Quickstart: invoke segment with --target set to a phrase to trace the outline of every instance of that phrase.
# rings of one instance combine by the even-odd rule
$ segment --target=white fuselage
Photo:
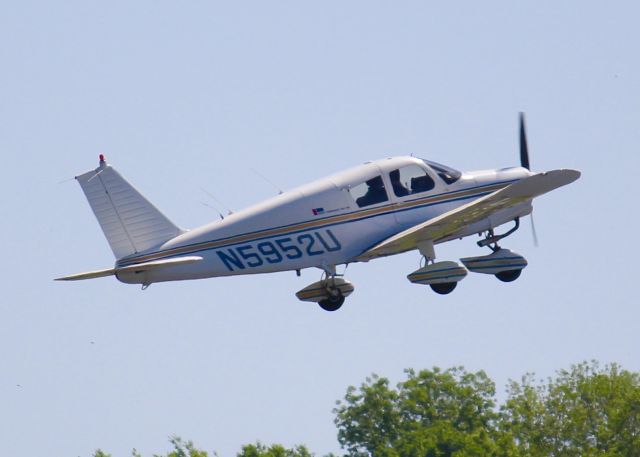
[[[186,232],[153,249],[120,259],[116,266],[122,266],[178,256],[195,255],[204,258],[200,262],[139,273],[118,273],[118,279],[123,282],[148,284],[155,282],[295,270],[311,267],[327,268],[352,262],[360,254],[389,237],[409,228],[504,187],[513,182],[531,175],[529,171],[521,167],[466,173],[450,184],[423,160],[411,157],[397,157],[368,163],[283,193],[261,203],[230,215],[226,218]],[[432,179],[433,187],[429,190],[398,196],[397,182],[393,183],[390,173],[404,167],[419,167]],[[531,203],[526,203],[509,209],[468,227],[463,237],[496,227],[531,212]],[[387,199],[361,207],[355,195],[362,184],[379,176],[382,180]]]

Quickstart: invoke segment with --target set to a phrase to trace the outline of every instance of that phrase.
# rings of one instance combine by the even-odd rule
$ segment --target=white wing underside
[[[498,212],[529,201],[536,197],[577,180],[581,173],[575,170],[561,169],[532,175],[495,192],[408,229],[387,239],[358,256],[355,260],[360,261],[367,261],[377,257],[395,254],[417,248],[418,243],[426,241],[436,242],[444,238],[454,238],[463,234],[470,225],[478,222]]]

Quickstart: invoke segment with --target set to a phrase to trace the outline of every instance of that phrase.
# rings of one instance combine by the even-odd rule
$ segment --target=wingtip
[[[98,270],[79,273],[57,278],[54,278],[54,281],[73,281],[89,279],[93,279],[102,277],[111,276],[115,274],[115,268],[110,268],[108,269]]]
[[[575,181],[581,177],[581,173],[579,170],[571,169],[567,169],[563,171],[565,171],[569,177],[573,178],[571,182]]]

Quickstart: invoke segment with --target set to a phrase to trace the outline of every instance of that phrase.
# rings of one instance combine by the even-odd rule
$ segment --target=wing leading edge
[[[385,256],[403,252],[417,248],[418,243],[429,240],[434,242],[446,237],[455,237],[463,232],[466,227],[500,211],[525,202],[555,189],[571,183],[580,177],[580,171],[566,169],[559,169],[533,175],[523,179],[493,193],[410,228],[387,239],[370,249],[359,255],[355,260],[360,261],[367,261],[377,257]]]

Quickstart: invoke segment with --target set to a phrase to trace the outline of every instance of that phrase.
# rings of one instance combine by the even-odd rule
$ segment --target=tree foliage
[[[236,457],[313,457],[313,453],[312,455],[305,446],[296,446],[295,448],[287,449],[284,446],[277,444],[272,445],[268,447],[263,444],[258,442],[259,443],[243,446],[242,450]]]
[[[184,442],[179,436],[173,436],[169,439],[171,443],[175,448],[165,456],[167,457],[208,457],[207,451],[200,450],[195,447],[192,441],[188,441]],[[160,455],[154,455],[154,457],[165,457]],[[135,449],[132,454],[136,457],[136,453]]]
[[[569,370],[560,371],[555,379],[550,379],[545,383],[535,383],[531,375],[525,376],[519,383],[511,382],[508,391],[508,398],[502,409],[501,427],[513,436],[521,454],[534,457],[541,456],[585,457],[598,456],[610,457],[640,455],[640,375],[621,369],[616,363],[601,368],[596,362],[575,365]]]
[[[495,386],[484,372],[470,373],[461,368],[453,368],[445,371],[435,368],[418,372],[406,370],[407,380],[399,383],[396,388],[389,388],[389,380],[374,375],[366,380],[359,388],[349,387],[343,401],[339,402],[335,410],[339,441],[351,457],[408,457],[481,456],[504,455],[506,441],[497,426],[498,415],[494,404]]]
[[[251,444],[243,446],[241,452],[237,454],[237,457],[315,457],[304,445],[299,445],[292,448],[286,448],[279,444],[273,444],[270,447],[258,442],[255,444]],[[154,454],[154,457],[208,457],[208,453],[195,447],[192,441],[183,441],[179,436],[172,436],[169,440],[173,447],[171,451],[166,454]],[[112,457],[108,454],[98,448],[92,457]],[[143,457],[136,449],[132,449],[131,457]],[[324,457],[336,457],[331,454]],[[213,455],[218,456],[215,452]]]
[[[511,381],[507,390],[507,400],[499,407],[495,404],[495,383],[482,371],[471,373],[462,368],[422,370],[406,370],[406,379],[391,388],[389,380],[372,374],[358,387],[348,387],[344,400],[338,401],[334,410],[339,442],[348,457],[613,457],[640,456],[640,374],[627,371],[614,364],[601,368],[596,362],[575,365],[544,382],[536,382],[533,375],[525,375],[519,382]],[[268,446],[259,442],[243,446],[237,457],[314,457],[304,445],[290,448],[277,444]],[[208,457],[207,452],[195,448],[192,442],[172,437],[173,450],[167,454],[153,457]],[[112,457],[101,450],[96,450],[93,457]],[[143,457],[134,449],[131,457]]]
[[[106,453],[103,451],[99,449],[98,449],[94,452],[93,457],[111,457],[111,454]]]

